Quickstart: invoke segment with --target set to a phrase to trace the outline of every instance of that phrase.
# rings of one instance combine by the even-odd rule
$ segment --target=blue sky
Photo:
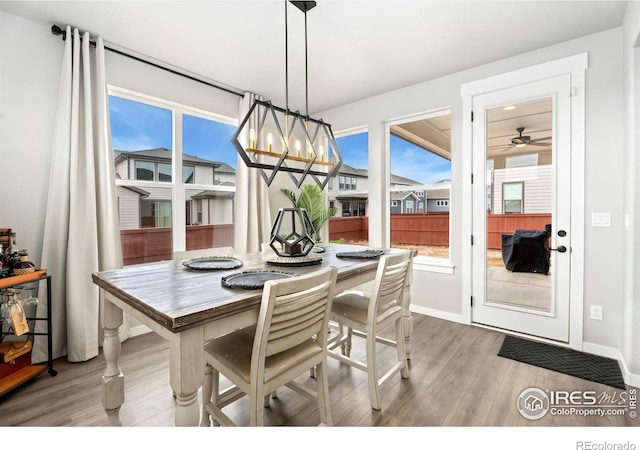
[[[431,184],[441,180],[451,178],[451,165],[450,161],[396,136],[392,135],[390,139],[390,151],[391,173],[414,180],[422,184]],[[340,137],[336,139],[344,163],[355,168],[368,169],[368,132],[363,132],[357,134]]]
[[[171,111],[169,110],[116,97],[110,95],[109,104],[113,146],[115,150],[132,151],[163,147],[168,149],[172,149]],[[210,160],[224,162],[235,168],[237,154],[231,140],[235,130],[234,126],[192,116],[183,115],[183,153]],[[423,184],[430,184],[443,179],[451,179],[451,165],[449,161],[395,136],[391,136],[391,173],[417,181]],[[368,169],[368,133],[364,132],[337,138],[338,147],[345,164],[355,168]]]

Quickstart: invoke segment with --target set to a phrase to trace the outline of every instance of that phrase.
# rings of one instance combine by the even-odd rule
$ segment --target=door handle
[[[563,253],[567,251],[567,248],[563,245],[561,245],[556,248],[550,248],[551,251],[558,251],[559,253]]]

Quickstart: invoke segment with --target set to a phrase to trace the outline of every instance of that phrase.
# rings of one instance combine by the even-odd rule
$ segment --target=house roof
[[[121,188],[129,190],[134,192],[138,194],[142,197],[147,197],[151,194],[149,192],[134,186],[120,186]]]
[[[339,172],[339,175],[347,175],[360,177],[364,178],[368,178],[368,170],[366,169],[353,168],[353,167],[343,163]],[[411,185],[422,184],[417,181],[408,178],[402,177],[391,173],[391,183],[394,184]]]
[[[216,198],[232,198],[235,196],[235,192],[225,191],[205,190],[191,196],[192,199]]]
[[[368,196],[368,192],[352,192],[354,193],[342,194],[336,195],[335,198],[342,201],[345,200],[367,200],[369,195]]]
[[[412,196],[415,200],[420,200],[413,192],[409,191],[405,191],[403,192],[391,192],[390,195],[391,200],[398,201],[402,201],[406,199],[407,197]]]
[[[161,147],[160,148],[132,151],[128,151],[114,150],[114,159],[117,164],[122,159],[132,158],[146,160],[159,160],[170,161],[172,157],[172,150]],[[223,172],[235,173],[235,169],[225,163],[213,161],[187,154],[183,154],[183,161],[201,165],[212,166],[217,170],[221,167]]]

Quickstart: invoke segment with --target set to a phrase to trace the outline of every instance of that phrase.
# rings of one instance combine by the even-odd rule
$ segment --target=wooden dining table
[[[121,350],[119,330],[123,322],[123,312],[127,313],[169,342],[170,384],[176,399],[175,426],[198,425],[200,414],[198,391],[203,382],[204,366],[203,342],[257,322],[263,289],[234,289],[223,286],[223,278],[241,272],[259,270],[280,271],[295,275],[302,274],[332,266],[338,268],[336,292],[340,292],[374,280],[379,258],[363,259],[342,258],[335,255],[339,253],[367,250],[366,247],[343,244],[326,244],[320,264],[283,266],[264,261],[269,252],[233,255],[243,263],[240,268],[225,270],[191,270],[180,262],[166,261],[127,266],[121,269],[92,273],[93,282],[100,288],[101,323],[104,333],[103,353],[107,364],[102,379],[102,399],[108,425],[121,426],[120,409],[124,401],[124,375],[118,363]],[[405,342],[410,350],[411,317],[407,307],[404,314]],[[410,305],[410,281],[405,290],[405,304]],[[386,254],[398,253],[399,249],[384,249]]]

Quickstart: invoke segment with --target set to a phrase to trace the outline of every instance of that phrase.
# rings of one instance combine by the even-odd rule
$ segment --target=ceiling
[[[626,2],[610,1],[355,1],[320,0],[317,6],[307,13],[309,110],[313,113],[417,83],[589,34],[621,26]],[[71,25],[101,36],[109,43],[170,64],[231,87],[255,92],[285,107],[285,64],[284,1],[234,1],[95,1],[73,2],[41,1],[0,1],[0,10],[47,25]],[[290,4],[288,10],[289,58],[289,107],[305,111],[304,14]]]

